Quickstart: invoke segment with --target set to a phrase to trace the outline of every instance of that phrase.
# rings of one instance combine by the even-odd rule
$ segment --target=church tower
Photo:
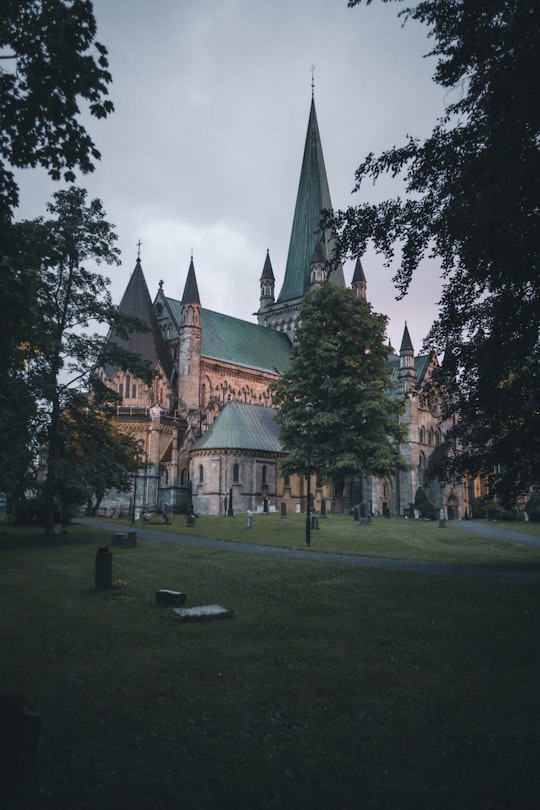
[[[266,321],[265,313],[275,302],[274,292],[275,280],[268,249],[260,280],[260,303],[259,310],[257,314],[259,325],[266,326]]]
[[[414,351],[412,343],[406,322],[400,349],[400,367],[398,375],[399,387],[401,393],[406,395],[412,393],[416,387],[417,378],[414,360]]]
[[[352,280],[352,287],[355,291],[357,297],[367,300],[367,283],[360,258],[357,258]]]
[[[320,265],[323,265],[325,274],[334,253],[334,244],[330,229],[321,229],[320,224],[324,211],[333,209],[331,201],[313,95],[312,96],[305,144],[285,273],[282,287],[276,302],[268,306],[265,312],[264,323],[271,328],[285,332],[292,338],[298,318],[303,298],[312,288],[312,279],[314,248],[317,245],[317,271],[320,275]],[[329,275],[328,280],[339,286],[345,287],[343,269],[340,263]],[[262,313],[259,309],[259,324]]]
[[[188,411],[198,411],[200,403],[201,361],[201,327],[200,323],[201,307],[193,260],[191,259],[181,303],[179,347],[179,407],[185,406]]]

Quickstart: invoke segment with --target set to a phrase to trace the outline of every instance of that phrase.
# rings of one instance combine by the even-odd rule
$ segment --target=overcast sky
[[[251,320],[259,304],[259,280],[268,247],[276,279],[276,296],[283,279],[311,99],[311,65],[315,65],[315,101],[333,207],[337,209],[362,201],[377,201],[395,193],[390,180],[367,186],[352,196],[355,169],[369,152],[379,152],[403,142],[407,134],[425,138],[444,111],[445,95],[432,81],[435,60],[423,58],[430,46],[423,27],[411,21],[402,27],[396,3],[348,8],[345,0],[94,0],[99,39],[108,49],[113,83],[110,90],[116,112],[105,121],[88,123],[102,157],[94,174],[76,181],[102,200],[110,222],[115,224],[123,257],[121,268],[106,268],[115,302],[119,302],[135,263],[139,238],[143,270],[153,299],[162,278],[166,295],[181,298],[192,251],[203,307]],[[363,259],[368,296],[376,311],[390,316],[388,336],[398,349],[406,320],[417,352],[435,316],[440,287],[438,266],[426,263],[404,300],[396,303],[391,271],[383,267],[381,256],[369,252]],[[41,172],[24,172],[20,218],[42,215],[48,198],[58,186],[47,184]],[[344,267],[347,284],[352,279],[352,262]]]

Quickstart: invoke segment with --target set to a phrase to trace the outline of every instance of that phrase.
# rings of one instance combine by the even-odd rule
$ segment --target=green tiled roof
[[[418,383],[422,382],[431,360],[431,355],[426,355],[414,356],[414,364]],[[399,355],[390,355],[388,361],[391,371],[391,377],[394,382],[397,383],[400,366],[400,359]]]
[[[256,324],[206,309],[201,307],[201,352],[203,357],[226,362],[264,371],[283,373],[289,366],[291,343],[287,335]],[[181,302],[167,297],[167,303],[176,323],[180,324]]]
[[[310,267],[317,239],[322,241],[326,260],[330,259],[335,251],[329,230],[322,234],[319,227],[323,211],[332,208],[314,102],[312,98],[304,152],[289,248],[284,280],[278,299],[281,302],[303,297],[311,289]],[[342,265],[330,275],[331,282],[345,287]]]
[[[195,444],[194,450],[213,449],[218,450],[229,449],[284,453],[278,436],[279,432],[278,425],[274,422],[275,410],[267,407],[234,401],[227,404],[209,429]]]

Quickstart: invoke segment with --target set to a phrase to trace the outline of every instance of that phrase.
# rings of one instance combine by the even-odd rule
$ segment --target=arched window
[[[137,395],[137,387],[135,383],[132,386],[132,398],[135,399],[136,399]]]
[[[288,474],[287,473],[284,477],[284,486],[289,487],[290,485],[290,475]]]
[[[187,473],[186,469],[182,469],[181,474],[181,479],[180,481],[181,485],[185,485],[187,481],[186,482],[187,477]]]
[[[239,480],[239,466],[238,464],[234,464],[233,469],[233,482],[238,484]]]
[[[266,465],[263,465],[262,470],[262,483],[265,484],[267,483],[267,469]]]
[[[199,483],[203,483],[204,475],[203,465],[199,465]]]
[[[131,388],[131,379],[130,375],[126,375],[125,382],[125,392],[126,398],[130,398]]]
[[[426,440],[426,435],[425,428],[423,425],[420,430],[420,442],[421,444],[425,444]]]
[[[123,399],[124,390],[124,386],[123,383],[120,383],[119,386],[119,394],[122,399]]]

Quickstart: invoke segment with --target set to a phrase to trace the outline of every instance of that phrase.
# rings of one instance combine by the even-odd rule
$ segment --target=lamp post
[[[306,537],[305,541],[307,546],[310,547],[310,539],[311,521],[310,517],[311,509],[311,493],[310,489],[311,467],[311,415],[314,407],[312,403],[308,402],[305,407],[308,419],[307,442],[307,499],[306,522]]]

